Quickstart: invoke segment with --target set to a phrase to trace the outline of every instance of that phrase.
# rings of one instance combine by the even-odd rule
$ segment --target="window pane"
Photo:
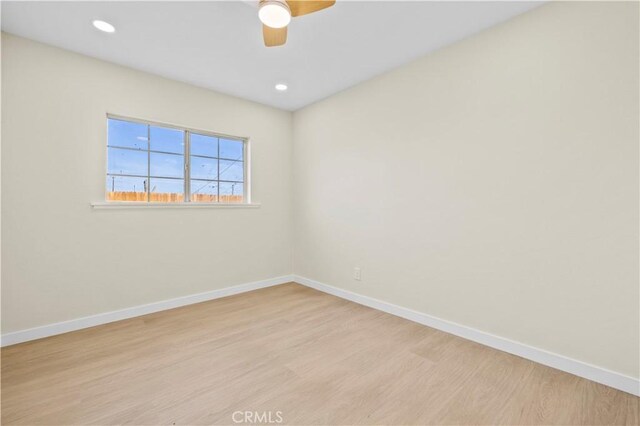
[[[243,183],[238,183],[220,182],[220,202],[239,203],[243,202],[243,190],[244,188]]]
[[[220,160],[219,169],[220,167],[220,175],[219,179],[229,181],[244,181],[244,175],[243,162],[239,161],[234,161]]]
[[[191,159],[191,169],[190,167],[191,178],[196,179],[200,179],[213,180],[217,179],[218,167],[218,159],[212,159],[192,156]]]
[[[150,149],[153,151],[160,151],[180,154],[184,154],[184,135],[183,131],[179,130],[155,126],[150,126]]]
[[[108,145],[126,147],[147,150],[148,142],[147,125],[119,120],[113,119],[108,119]]]
[[[151,178],[151,187],[150,202],[184,202],[184,179],[173,179]]]
[[[146,184],[146,178],[140,177],[110,176],[107,176],[106,182],[107,196],[107,201],[147,201]]]
[[[243,142],[241,141],[224,139],[220,139],[220,158],[235,160],[243,160]]]
[[[151,176],[184,178],[183,170],[184,170],[184,155],[164,154],[151,152]]]
[[[143,176],[147,175],[148,155],[146,151],[138,151],[126,149],[110,148],[108,150],[108,164],[107,173],[112,174],[125,174]]]
[[[191,202],[217,202],[218,182],[209,182],[198,180],[191,180]]]
[[[211,157],[218,157],[217,153],[218,151],[218,138],[192,133],[190,136],[190,154],[195,155],[199,155]]]
[[[183,202],[185,198],[184,192],[185,178],[190,179],[191,202],[226,202],[235,203],[244,201],[244,141],[236,139],[200,134],[161,125],[151,125],[130,121],[108,118],[108,151],[106,184],[107,200],[116,201]],[[189,136],[189,150],[190,176],[185,175],[185,136]]]

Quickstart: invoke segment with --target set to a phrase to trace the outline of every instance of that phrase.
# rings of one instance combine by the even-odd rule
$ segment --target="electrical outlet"
[[[360,281],[361,281],[361,269],[359,267],[355,267],[357,268],[354,268],[354,279]]]

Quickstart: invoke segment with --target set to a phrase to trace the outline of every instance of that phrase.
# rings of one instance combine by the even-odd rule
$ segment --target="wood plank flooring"
[[[245,418],[243,412],[259,413],[247,423],[267,423],[269,411],[273,424],[282,418],[284,424],[350,425],[355,424],[485,424],[530,425],[534,424],[635,425],[639,423],[640,398],[402,319],[292,283],[12,346],[2,349],[2,424],[232,424]]]

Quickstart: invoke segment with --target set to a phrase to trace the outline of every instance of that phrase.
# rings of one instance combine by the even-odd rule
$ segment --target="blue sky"
[[[108,191],[143,191],[147,173],[148,158],[147,149],[151,149],[150,165],[152,178],[150,183],[152,192],[183,192],[184,158],[184,131],[138,123],[108,119],[108,174],[106,183]],[[216,194],[220,184],[220,194],[242,194],[242,184],[208,182],[204,180],[217,180],[219,175],[220,180],[243,181],[243,166],[242,159],[243,142],[191,133],[191,193]],[[112,174],[123,174],[136,176],[112,176]],[[116,147],[122,147],[131,149],[120,149]]]

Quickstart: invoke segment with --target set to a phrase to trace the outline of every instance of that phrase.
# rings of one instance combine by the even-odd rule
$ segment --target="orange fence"
[[[191,198],[191,202],[207,203],[208,202],[233,203],[241,203],[244,201],[242,195],[220,195],[218,200],[218,195],[200,194],[192,194]],[[147,194],[144,192],[116,192],[107,192],[107,201],[130,201],[147,202]],[[150,193],[150,202],[170,203],[183,202],[185,196],[181,193]]]

